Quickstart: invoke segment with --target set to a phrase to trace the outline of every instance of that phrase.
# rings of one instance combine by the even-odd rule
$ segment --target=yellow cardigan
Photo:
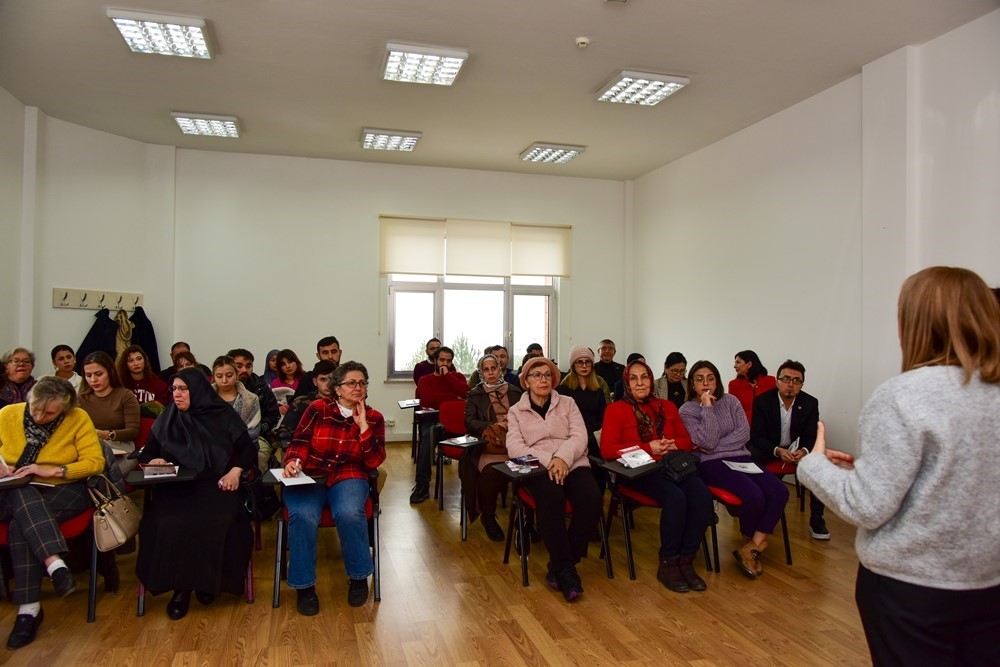
[[[40,452],[36,464],[40,466],[57,467],[67,465],[67,475],[65,479],[57,477],[44,480],[56,484],[74,481],[103,472],[106,463],[102,447],[90,417],[85,411],[78,407],[69,411],[60,425]],[[0,412],[0,454],[11,468],[16,464],[26,445],[23,421],[27,403],[20,403],[4,407]]]

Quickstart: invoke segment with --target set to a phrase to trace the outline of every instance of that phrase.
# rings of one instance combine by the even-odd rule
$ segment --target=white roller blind
[[[511,225],[511,273],[517,275],[539,275],[569,277],[570,273],[571,241],[571,228],[563,227],[549,227],[518,225]]]
[[[452,275],[489,276],[509,276],[511,265],[511,225],[507,223],[448,219],[446,223],[446,273]]]
[[[440,275],[445,272],[445,220],[396,218],[382,217],[380,221],[380,272],[384,274],[395,273],[407,273]]]

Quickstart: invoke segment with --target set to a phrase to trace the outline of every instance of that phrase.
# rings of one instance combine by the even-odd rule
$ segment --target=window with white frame
[[[455,366],[467,375],[475,370],[475,363],[486,347],[503,344],[509,353],[511,367],[517,369],[529,343],[540,343],[548,356],[554,356],[555,350],[559,278],[568,275],[570,229],[555,227],[538,227],[471,221],[382,218],[381,272],[387,275],[389,291],[388,308],[389,314],[388,379],[411,379],[414,366],[425,358],[425,343],[434,337],[455,350]],[[529,268],[546,270],[529,274]]]

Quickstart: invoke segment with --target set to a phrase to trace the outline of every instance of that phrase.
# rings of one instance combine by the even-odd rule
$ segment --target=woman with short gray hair
[[[66,379],[50,376],[35,382],[29,403],[18,403],[0,409],[0,477],[29,477],[42,478],[46,485],[30,485],[0,489],[0,521],[8,522],[8,538],[12,559],[14,586],[10,599],[20,606],[6,646],[12,650],[33,642],[43,617],[39,601],[41,576],[47,571],[58,595],[65,596],[77,589],[74,579],[62,558],[68,547],[58,524],[86,510],[90,503],[84,479],[105,470],[105,458],[94,427],[87,413],[78,407],[75,391]]]
[[[2,361],[4,366],[5,380],[0,388],[0,407],[13,404],[26,402],[29,395],[36,381],[32,374],[36,359],[34,353],[23,347],[16,347],[3,354]]]

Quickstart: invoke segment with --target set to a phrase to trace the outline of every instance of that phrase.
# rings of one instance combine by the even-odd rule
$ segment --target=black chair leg
[[[96,619],[96,587],[97,577],[98,551],[95,539],[91,538],[91,562],[89,580],[88,602],[87,623],[93,623]],[[112,559],[115,553],[111,552]]]
[[[380,563],[379,540],[379,527],[378,512],[373,512],[374,533],[373,562],[374,569],[373,576],[374,598],[374,602],[380,602],[381,598],[380,585]]]
[[[783,537],[786,559],[788,565],[792,565],[792,557],[786,519],[784,511],[783,510],[781,517],[781,524],[783,533]]]
[[[284,534],[284,521],[280,515],[277,520],[276,550],[275,551],[272,607],[277,609],[280,605],[280,589],[281,583],[283,540]]]

